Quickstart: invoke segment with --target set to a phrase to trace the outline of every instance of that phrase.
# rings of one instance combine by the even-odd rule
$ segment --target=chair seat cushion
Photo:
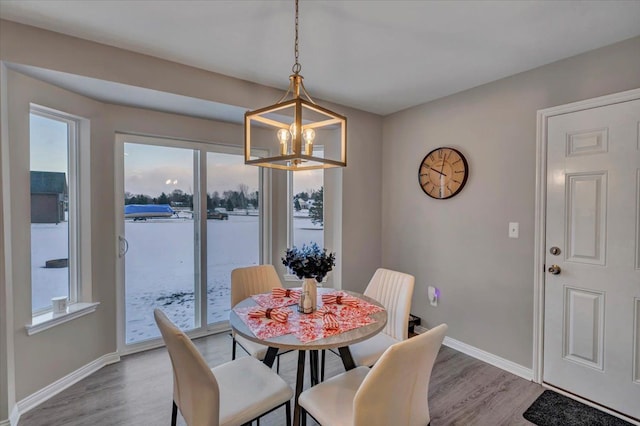
[[[400,341],[384,333],[380,333],[366,340],[349,346],[350,351],[354,361],[357,366],[370,366],[374,365],[387,348]]]
[[[290,400],[293,396],[293,391],[287,383],[271,369],[253,357],[243,357],[215,367],[212,370],[218,383],[220,394],[220,426],[240,425],[246,423],[263,413]]]
[[[299,398],[299,404],[322,425],[341,426],[353,426],[353,401],[356,393],[364,379],[371,370],[367,367],[358,367],[341,374],[340,374],[325,381],[303,392]]]
[[[238,344],[251,356],[259,360],[263,360],[265,358],[268,347],[264,345],[257,343],[247,339],[242,336],[235,334],[235,339]]]

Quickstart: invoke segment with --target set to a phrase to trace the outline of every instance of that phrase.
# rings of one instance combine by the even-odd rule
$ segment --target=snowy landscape
[[[187,215],[182,214],[177,217],[141,221],[125,220],[125,234],[130,247],[125,258],[126,343],[134,343],[160,336],[153,318],[153,308],[160,307],[184,330],[195,328],[194,287],[196,272],[194,265],[194,221]],[[259,217],[254,215],[237,215],[230,212],[228,220],[207,220],[207,320],[209,324],[227,320],[230,308],[230,273],[233,268],[259,264],[259,249],[258,245]],[[32,306],[34,310],[51,307],[51,297],[67,295],[68,268],[44,268],[45,262],[49,260],[68,257],[67,242],[68,224],[64,222],[57,224],[32,224]],[[305,209],[295,213],[294,222],[295,245],[315,240],[322,243],[322,227],[312,223]],[[276,253],[273,262],[280,262]]]

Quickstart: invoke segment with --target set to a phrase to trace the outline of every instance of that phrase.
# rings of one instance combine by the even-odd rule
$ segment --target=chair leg
[[[319,383],[318,376],[318,351],[316,350],[311,350],[310,353],[309,364],[310,362],[310,380],[311,386],[315,386]]]
[[[236,358],[236,347],[237,341],[236,343],[235,337],[232,337],[232,360],[235,360]]]
[[[289,400],[286,404],[285,408],[286,410],[286,426],[291,426],[291,404]]]
[[[171,422],[171,426],[176,426],[177,420],[177,406],[174,400],[172,407],[172,413]]]
[[[324,381],[325,371],[325,361],[326,351],[323,349],[321,353],[321,365],[320,378],[320,382],[322,382]]]
[[[280,362],[280,355],[277,355],[276,360],[276,370],[277,374],[279,374]]]
[[[300,408],[300,425],[302,426],[306,426],[307,414],[305,409],[301,407]]]

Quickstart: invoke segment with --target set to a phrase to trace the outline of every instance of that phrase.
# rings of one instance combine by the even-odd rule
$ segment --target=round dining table
[[[262,339],[257,337],[236,313],[235,309],[259,306],[252,297],[248,297],[234,306],[230,313],[229,321],[232,328],[236,333],[252,341],[269,347],[263,362],[271,368],[280,350],[298,350],[298,359],[294,405],[293,425],[298,426],[300,422],[300,408],[298,402],[298,398],[303,389],[305,358],[306,351],[310,351],[311,365],[311,386],[318,383],[318,351],[328,349],[338,349],[345,369],[349,370],[355,368],[355,364],[349,349],[349,345],[368,339],[381,331],[387,323],[387,312],[379,302],[365,295],[350,291],[339,290],[383,309],[369,316],[375,321],[370,324],[327,337],[303,343],[294,334],[288,334]],[[321,301],[321,294],[338,291],[330,288],[318,288],[318,301]],[[290,309],[296,309],[296,305],[292,305]]]

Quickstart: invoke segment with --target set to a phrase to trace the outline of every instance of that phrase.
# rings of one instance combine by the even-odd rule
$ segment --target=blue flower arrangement
[[[303,244],[302,248],[293,247],[286,250],[285,257],[282,258],[282,263],[300,279],[307,278],[314,278],[317,282],[321,282],[324,278],[332,269],[335,264],[335,253],[327,253],[327,249],[320,249],[316,242],[309,245]]]

